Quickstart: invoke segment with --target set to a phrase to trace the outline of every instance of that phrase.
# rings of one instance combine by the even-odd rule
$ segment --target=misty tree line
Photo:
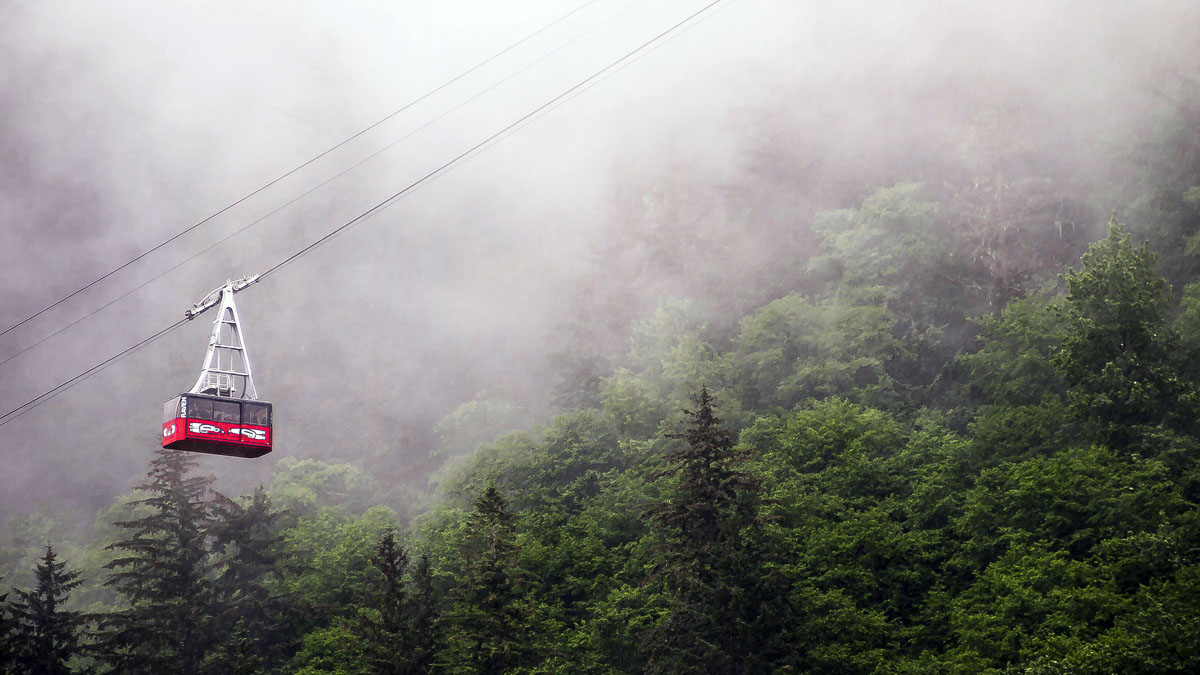
[[[113,515],[102,586],[108,594],[85,610],[69,601],[81,589],[80,573],[46,546],[31,590],[14,590],[5,601],[3,654],[8,672],[222,673],[895,672],[1194,672],[1200,665],[1199,379],[1187,359],[1200,345],[1190,291],[1176,301],[1151,252],[1116,223],[1062,278],[1063,294],[1032,294],[979,321],[979,346],[952,364],[978,402],[964,425],[953,411],[924,405],[907,413],[895,403],[945,385],[920,370],[891,371],[905,344],[893,331],[872,331],[878,313],[831,309],[820,300],[783,298],[746,317],[734,348],[719,350],[659,315],[641,327],[663,370],[625,371],[603,381],[600,407],[564,412],[538,431],[513,433],[486,444],[443,477],[443,495],[402,534],[392,512],[353,495],[354,472],[313,461],[289,463],[296,476],[237,500],[218,495],[186,454],[159,450],[144,483]],[[662,412],[698,370],[720,393],[701,386],[681,419]],[[763,415],[776,396],[791,410]],[[789,405],[796,390],[817,392]]]
[[[493,388],[439,423],[443,465],[430,495],[396,497],[397,477],[382,465],[283,459],[269,485],[237,500],[217,494],[184,454],[157,453],[144,483],[98,516],[92,537],[66,537],[49,514],[9,525],[0,568],[15,587],[3,600],[1,658],[8,672],[225,673],[929,673],[1190,673],[1200,671],[1200,148],[1188,98],[1172,125],[1163,125],[1121,166],[1099,170],[1091,182],[1056,173],[1049,159],[1006,153],[871,190],[843,208],[796,220],[773,220],[745,191],[719,209],[697,209],[701,195],[668,186],[646,198],[647,221],[634,221],[597,255],[605,274],[634,284],[595,283],[566,327],[554,410],[528,411]],[[773,222],[771,256],[728,226],[743,219]],[[658,271],[650,304],[630,290],[645,270]],[[1096,214],[1088,204],[1123,204],[1124,225]]]

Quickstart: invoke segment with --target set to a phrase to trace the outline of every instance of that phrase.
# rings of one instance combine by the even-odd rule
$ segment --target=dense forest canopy
[[[282,444],[249,488],[185,453],[126,447],[143,466],[98,512],[48,507],[9,512],[0,527],[0,674],[13,673],[778,673],[1192,673],[1200,671],[1200,218],[1200,45],[1173,42],[1174,60],[1134,59],[1119,79],[1125,98],[1080,116],[1095,100],[1072,87],[1040,92],[1045,81],[991,81],[980,60],[932,74],[844,72],[869,84],[882,111],[854,109],[854,87],[807,79],[779,86],[772,99],[738,111],[729,170],[687,165],[688,155],[635,168],[616,161],[602,212],[578,216],[606,221],[554,284],[563,298],[552,330],[539,331],[540,365],[526,377],[476,382],[449,363],[437,407],[388,382],[389,369],[355,381],[359,431],[322,452],[292,453]],[[290,405],[313,393],[309,412],[328,402],[307,373],[275,367],[273,388]],[[525,364],[521,348],[495,343],[493,357]],[[957,53],[939,44],[911,56],[916,62]],[[321,423],[311,415],[295,422],[301,432]]]

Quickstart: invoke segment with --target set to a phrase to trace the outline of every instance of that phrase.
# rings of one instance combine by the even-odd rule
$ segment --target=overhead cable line
[[[570,98],[574,94],[638,56],[714,7],[728,0],[713,0],[706,5],[619,58],[465,151],[456,156],[422,177],[277,263],[260,274],[260,281],[333,239],[357,224],[384,210],[417,189],[434,180],[542,113]],[[181,319],[145,339],[73,377],[12,410],[0,416],[0,427],[53,398],[111,364],[184,324],[189,319]]]
[[[356,224],[387,208],[413,191],[443,174],[497,140],[505,136],[541,113],[558,104],[652,46],[707,11],[726,0],[714,0],[626,54],[513,122],[384,200],[263,272],[260,278],[264,278],[339,235]]]
[[[0,417],[0,427],[28,411],[49,400],[66,390],[87,379],[96,373],[140,348],[156,340],[160,337],[186,323],[188,319],[181,319],[161,330],[52,388],[12,410]]]
[[[197,222],[189,226],[84,285],[10,326],[0,331],[0,337],[33,320],[151,254],[157,251],[312,164],[467,76],[599,0],[588,0],[583,4],[517,41],[401,107],[384,117],[332,146],[308,160]]]
[[[350,166],[218,240],[194,254],[182,260],[106,303],[97,307],[70,323],[0,360],[1,367],[59,335],[67,331],[183,266],[189,263],[335,181],[394,147],[475,101],[615,19],[646,0],[637,0],[603,21],[569,39],[554,49],[490,85],[486,88],[401,137],[384,146]]]

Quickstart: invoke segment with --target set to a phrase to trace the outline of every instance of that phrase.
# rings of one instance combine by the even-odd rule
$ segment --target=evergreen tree
[[[10,617],[7,600],[8,593],[0,593],[0,675],[8,675],[11,671],[11,659],[13,655],[12,644],[12,637],[13,623]],[[4,577],[0,577],[1,582]]]
[[[218,573],[215,580],[215,599],[220,609],[223,642],[210,657],[211,665],[221,671],[231,673],[272,673],[287,665],[299,636],[291,616],[292,602],[272,589],[271,579],[278,577],[278,545],[281,539],[277,529],[279,513],[273,510],[265,490],[260,486],[245,504],[215,493],[213,502],[212,547],[217,556]]]
[[[382,537],[370,562],[378,573],[376,584],[377,593],[373,599],[373,609],[360,613],[357,633],[361,636],[368,666],[372,672],[381,675],[408,675],[428,672],[432,655],[431,614],[422,604],[431,599],[431,581],[428,558],[423,556],[412,576],[412,585],[417,587],[415,592],[409,590],[409,558],[403,547],[397,544],[394,529]]]
[[[213,571],[208,544],[212,516],[208,499],[212,476],[189,476],[197,461],[186,453],[161,448],[152,462],[147,481],[137,487],[148,495],[133,502],[141,517],[115,523],[130,534],[107,548],[124,552],[105,567],[113,571],[104,584],[114,587],[129,603],[128,609],[112,613],[102,620],[101,645],[111,666],[118,672],[129,675],[172,673],[188,675],[220,671],[215,667],[205,668],[205,658],[215,642],[214,598],[211,577]]]
[[[11,604],[12,626],[13,661],[16,672],[32,675],[65,675],[71,672],[69,661],[81,652],[80,635],[84,619],[79,613],[63,609],[72,590],[81,584],[78,570],[67,570],[65,562],[59,561],[51,546],[47,545],[45,555],[35,569],[37,588],[32,591],[13,590],[17,597]]]
[[[505,674],[528,660],[530,651],[522,600],[521,577],[517,560],[514,519],[505,500],[494,485],[489,485],[476,502],[467,523],[467,536],[460,549],[462,569],[453,592],[454,601],[446,618],[446,647],[443,658],[451,673]]]
[[[422,553],[412,574],[411,583],[412,589],[408,604],[412,634],[409,645],[412,653],[411,663],[421,669],[413,672],[428,672],[438,646],[436,631],[437,610],[431,561],[428,553]]]
[[[715,415],[712,396],[702,386],[695,411],[685,411],[691,419],[687,430],[667,437],[685,441],[664,456],[669,465],[652,479],[678,478],[669,497],[647,509],[646,516],[663,541],[657,551],[659,561],[646,584],[663,595],[667,612],[664,619],[644,632],[642,646],[648,657],[650,673],[702,672],[717,673],[769,672],[778,632],[788,619],[786,606],[780,605],[781,589],[768,587],[774,582],[757,541],[760,527],[761,482],[737,466],[746,458],[735,451],[735,436]]]

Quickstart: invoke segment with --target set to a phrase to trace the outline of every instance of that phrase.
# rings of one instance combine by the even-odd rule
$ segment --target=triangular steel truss
[[[213,322],[213,329],[203,367],[198,380],[189,392],[195,394],[206,394],[239,399],[257,399],[257,393],[253,382],[251,366],[233,294],[258,280],[258,274],[235,281],[230,281],[212,292],[185,314],[190,319],[219,303],[218,313]]]

